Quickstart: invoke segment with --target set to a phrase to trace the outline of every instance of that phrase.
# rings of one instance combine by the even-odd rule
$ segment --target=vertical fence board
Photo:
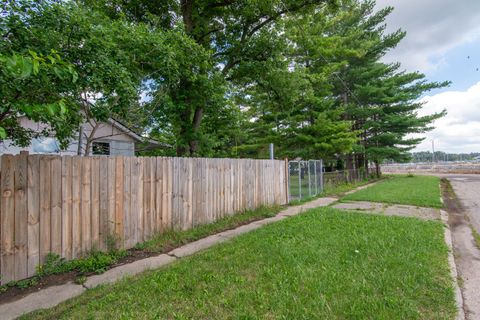
[[[72,157],[62,157],[61,169],[62,199],[62,209],[61,230],[62,235],[61,240],[62,252],[61,256],[67,259],[72,259]]]
[[[166,158],[159,158],[157,163],[160,163],[162,175],[162,179],[161,181],[162,185],[161,198],[161,230],[163,231],[168,229],[168,221],[169,223],[168,214],[168,194],[167,190],[168,186],[168,159]]]
[[[107,246],[106,245],[109,233],[109,216],[108,212],[109,208],[109,199],[108,195],[109,179],[109,174],[108,167],[110,160],[109,158],[100,158],[99,171],[99,250],[106,250]]]
[[[51,252],[51,157],[47,156],[42,156],[40,159],[40,228],[40,263],[43,264],[45,260],[46,255]]]
[[[150,170],[148,172],[150,179],[150,188],[146,192],[144,189],[144,193],[148,192],[150,195],[150,199],[149,206],[151,211],[150,224],[150,232],[149,239],[153,235],[158,231],[156,227],[157,216],[156,205],[156,193],[155,189],[156,185],[156,162],[154,157],[148,157],[144,159],[146,159],[150,166]]]
[[[151,214],[152,216],[152,211],[150,199],[151,195],[149,191],[150,191],[152,181],[151,180],[150,172],[151,168],[151,162],[148,161],[148,158],[143,158],[144,162],[143,173],[142,172],[143,178],[143,188],[144,192],[143,203],[143,210],[144,214],[142,224],[143,222],[143,229],[144,235],[143,237],[145,240],[149,238],[151,233],[151,228],[153,227],[150,222]]]
[[[164,213],[163,212],[164,200],[163,196],[164,184],[163,158],[155,157],[152,163],[156,168],[155,175],[155,208],[156,212],[155,231],[158,233],[163,230],[163,217]]]
[[[92,158],[86,157],[82,159],[82,180],[81,203],[81,211],[82,237],[81,241],[82,245],[82,255],[86,254],[91,248],[91,221],[92,223],[91,214],[91,168]]]
[[[120,247],[123,247],[123,226],[124,202],[123,198],[124,194],[124,176],[123,157],[117,157],[116,160],[115,185],[115,227],[116,239]]]
[[[27,276],[30,277],[34,275],[36,271],[36,267],[39,263],[39,247],[40,243],[39,234],[40,198],[39,178],[40,174],[39,160],[40,160],[39,156],[28,156],[28,172],[27,176],[28,184],[27,196],[28,200],[27,208],[28,216],[28,226],[27,235],[28,239]]]
[[[194,202],[193,195],[193,162],[195,159],[188,158],[185,162],[186,182],[186,196],[184,201],[186,208],[186,222],[183,229],[189,229],[193,227],[193,200]]]
[[[62,201],[61,197],[62,193],[61,165],[61,156],[54,156],[51,160],[51,178],[50,182],[51,186],[51,242],[51,252],[61,256],[62,250],[61,244],[62,242],[62,208]]]
[[[108,219],[108,234],[106,239],[107,243],[106,242],[107,247],[111,247],[116,243],[114,243],[117,238],[116,233],[116,181],[116,158],[108,158]]]
[[[1,282],[4,284],[14,280],[15,278],[14,241],[14,187],[15,189],[14,180],[15,168],[14,157],[11,155],[2,155],[1,168],[2,179],[1,188],[1,214],[0,218],[1,240],[1,250],[0,263],[2,275]]]
[[[100,249],[100,160],[104,161],[104,158],[95,157],[92,158],[91,171],[91,237],[92,245],[91,249]]]
[[[15,279],[18,280],[23,279],[27,277],[27,256],[28,226],[27,222],[28,218],[27,205],[27,153],[22,153],[15,157],[15,171],[14,175],[15,177],[14,200],[14,224],[15,228],[14,232],[15,250],[14,254],[15,274]]]
[[[139,161],[138,163],[139,167],[138,168],[139,176],[137,181],[138,185],[138,197],[139,195],[138,204],[138,209],[137,209],[139,214],[138,217],[139,221],[143,221],[143,216],[145,211],[143,203],[144,203],[143,196],[144,198],[145,191],[143,188],[143,184],[142,175],[145,161]],[[141,227],[141,231],[139,231],[139,232],[144,234],[143,225]],[[147,158],[142,158],[145,159],[149,159]],[[138,239],[141,240],[143,239]]]
[[[83,158],[79,156],[74,156],[76,157],[72,157],[72,258],[77,258],[81,253],[82,246],[81,243],[82,239],[81,234],[82,234],[81,211],[82,205],[81,201],[82,185],[82,162]]]
[[[130,202],[131,224],[132,233],[131,234],[132,238],[131,240],[133,244],[141,241],[140,235],[141,233],[138,226],[139,222],[139,217],[142,217],[139,213],[138,206],[139,199],[138,186],[140,180],[140,176],[139,167],[140,167],[138,158],[133,158],[130,169],[131,175],[130,181],[131,187],[131,198]]]
[[[123,176],[123,231],[124,247],[128,248],[132,240],[131,237],[131,228],[132,230],[131,221],[131,164],[132,162],[130,157],[123,157],[123,171],[124,169]]]

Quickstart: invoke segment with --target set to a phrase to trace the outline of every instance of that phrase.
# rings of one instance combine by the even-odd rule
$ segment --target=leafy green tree
[[[62,60],[59,54],[53,51],[46,56],[31,51],[25,55],[15,53],[8,55],[0,54],[0,141],[10,140],[11,143],[22,146],[27,146],[32,138],[43,136],[55,135],[63,147],[67,145],[69,140],[72,136],[73,128],[77,128],[79,121],[77,107],[68,91],[68,86],[77,82],[78,75],[73,65]],[[20,115],[44,125],[43,130],[39,131],[22,127],[19,121]]]
[[[271,60],[272,52],[276,50],[277,43],[282,40],[284,34],[276,27],[287,14],[314,11],[329,0],[283,0],[261,1],[233,1],[229,0],[219,1],[208,0],[202,1],[185,0],[177,1],[163,1],[83,0],[87,5],[102,10],[115,19],[126,18],[131,21],[148,23],[157,32],[161,31],[181,30],[208,55],[209,69],[195,68],[200,74],[193,79],[187,75],[182,77],[175,87],[170,87],[169,103],[158,103],[157,107],[166,110],[158,112],[159,117],[151,122],[151,126],[161,125],[161,116],[167,114],[175,120],[169,125],[177,141],[177,155],[198,154],[203,134],[213,130],[202,128],[202,123],[215,123],[205,119],[210,116],[214,117],[230,104],[226,100],[236,92],[227,91],[222,93],[219,87],[235,88],[227,84],[232,84],[243,77],[255,73],[252,69],[263,62]],[[164,86],[158,85],[158,91],[165,92]],[[216,98],[223,96],[223,101]]]
[[[443,112],[420,118],[416,112],[423,106],[418,101],[422,94],[429,90],[445,86],[448,82],[439,83],[426,81],[425,76],[417,72],[409,73],[403,71],[398,63],[387,64],[382,62],[383,56],[404,38],[405,33],[400,30],[389,34],[385,33],[385,19],[394,9],[390,7],[374,12],[375,1],[344,0],[336,12],[327,12],[321,17],[317,16],[317,27],[325,37],[331,40],[330,50],[322,53],[323,64],[335,66],[329,84],[333,87],[332,94],[335,99],[335,109],[344,110],[343,119],[352,123],[351,131],[358,133],[358,142],[353,149],[354,153],[346,153],[346,169],[363,168],[368,171],[368,163],[372,160],[376,165],[378,174],[380,174],[379,164],[385,159],[401,160],[408,156],[408,152],[422,140],[409,138],[412,133],[421,133],[431,129],[431,122],[445,114]]]
[[[122,18],[113,20],[100,11],[92,10],[74,2],[60,2],[42,1],[33,3],[29,1],[19,1],[23,6],[11,6],[9,13],[0,25],[5,41],[0,44],[0,52],[24,52],[28,50],[34,50],[41,53],[47,52],[53,48],[59,51],[66,60],[74,64],[78,73],[78,80],[67,88],[69,96],[75,97],[79,113],[85,121],[91,123],[93,129],[90,135],[83,137],[87,141],[86,155],[99,121],[103,121],[111,117],[117,118],[139,132],[144,132],[156,113],[148,108],[147,101],[142,101],[141,94],[148,91],[154,80],[157,90],[155,97],[168,96],[161,101],[163,106],[171,106],[172,95],[170,93],[182,79],[189,79],[194,82],[208,84],[196,89],[210,95],[207,78],[212,76],[206,72],[212,69],[202,56],[204,50],[196,54],[202,48],[181,32],[173,30],[153,32],[151,26],[143,23],[132,23]],[[166,107],[164,114],[171,115],[170,109]],[[170,117],[169,122],[175,124],[175,117]],[[199,99],[191,103],[201,103]]]

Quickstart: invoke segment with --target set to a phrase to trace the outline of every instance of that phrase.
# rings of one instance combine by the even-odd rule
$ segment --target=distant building
[[[31,154],[77,155],[79,150],[79,141],[81,141],[81,146],[80,151],[83,156],[88,145],[90,155],[134,156],[140,145],[150,148],[165,146],[153,140],[148,141],[116,120],[111,118],[104,122],[87,122],[83,124],[81,129],[82,135],[81,139],[73,139],[65,150],[60,150],[58,141],[53,137],[44,137],[32,139],[31,144],[26,147],[19,147],[11,144],[11,141],[7,140],[0,144],[0,153],[17,154],[21,151],[27,151]],[[19,120],[22,127],[31,129],[39,132],[47,126],[33,121],[21,116]]]

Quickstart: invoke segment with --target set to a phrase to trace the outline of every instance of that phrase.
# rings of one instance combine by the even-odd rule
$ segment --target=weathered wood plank
[[[82,176],[81,207],[81,223],[82,227],[81,238],[81,242],[82,254],[84,255],[90,251],[92,247],[91,236],[91,226],[92,222],[91,215],[91,165],[92,159],[89,157],[84,157],[82,160]]]
[[[163,207],[164,203],[163,194],[164,173],[163,166],[163,159],[159,157],[155,157],[152,163],[156,167],[155,178],[155,204],[156,212],[155,231],[158,233],[162,232],[163,228]]]
[[[180,158],[173,158],[172,160],[173,170],[172,175],[173,173],[173,177],[172,185],[173,189],[172,202],[172,226],[174,230],[180,230],[182,226],[181,223],[181,190],[181,175]]]
[[[107,243],[109,232],[109,196],[108,192],[109,188],[109,173],[108,166],[110,159],[101,157],[99,160],[99,225],[99,250],[107,250]]]
[[[91,244],[91,249],[100,249],[100,162],[99,162],[101,158],[97,157],[93,157],[91,164]]]
[[[117,157],[116,160],[115,185],[115,229],[117,245],[121,248],[123,248],[124,230],[123,231],[124,215],[124,199],[123,201],[124,193],[124,172],[123,157]]]
[[[138,214],[139,223],[140,225],[140,221],[144,221],[144,216],[145,212],[144,205],[144,194],[145,192],[143,186],[142,174],[144,169],[144,161],[139,161],[138,164],[139,165],[138,170],[139,174],[137,184],[138,182],[138,208],[137,208],[139,215]],[[141,232],[139,229],[139,234],[142,233],[144,234],[143,225],[141,225]],[[142,238],[138,240],[143,242]]]
[[[40,157],[36,155],[30,155],[28,158],[28,172],[27,176],[28,184],[27,196],[28,202],[27,206],[28,216],[28,236],[27,276],[30,277],[34,275],[36,271],[36,268],[39,264],[39,247],[40,243],[39,230],[40,206]]]
[[[51,156],[42,156],[40,159],[40,219],[40,264],[44,263],[46,255],[51,252]]]
[[[151,163],[148,158],[143,158],[144,163],[142,175],[143,187],[144,192],[143,203],[143,211],[144,215],[142,220],[143,236],[143,240],[147,240],[150,236],[152,227],[150,220],[152,214],[151,201],[150,202],[151,195],[150,190],[152,181],[151,180],[150,172],[151,168]]]
[[[151,211],[150,224],[150,231],[149,240],[157,231],[158,233],[157,224],[156,195],[156,162],[154,157],[148,157],[146,162],[149,162],[150,168],[148,173],[150,176],[150,189],[143,192],[145,194],[147,191],[150,195],[150,201],[149,206]]]
[[[112,157],[113,158],[108,158],[108,234],[106,240],[107,249],[112,249],[116,244],[117,237],[116,232],[116,178],[116,159]]]
[[[81,238],[82,231],[82,223],[81,210],[82,202],[81,204],[82,196],[82,165],[83,157],[77,156],[72,157],[72,258],[76,258],[80,256],[82,251],[82,243],[81,245],[82,237]]]
[[[61,165],[61,156],[53,156],[51,160],[51,228],[51,252],[58,255],[62,255],[62,197],[62,188]]]
[[[143,185],[145,181],[143,176],[144,164],[145,158],[136,158],[132,159],[131,170],[131,206],[130,210],[131,214],[131,235],[132,239],[128,245],[129,247],[134,245],[138,242],[140,242],[144,240],[146,236],[145,223],[144,225],[145,209],[144,201],[143,193],[144,187]]]
[[[4,284],[9,282],[15,280],[15,261],[14,254],[15,250],[14,227],[15,213],[14,208],[15,202],[14,195],[15,183],[14,185],[15,166],[14,157],[11,155],[3,155],[1,163],[1,189],[0,220],[0,257],[1,283]]]
[[[132,162],[130,157],[124,157],[123,160],[123,221],[124,248],[129,248],[131,244],[132,239],[131,228],[132,230],[131,223],[131,164]]]
[[[184,229],[189,229],[193,227],[193,200],[194,202],[193,193],[193,159],[188,157],[185,161],[185,168],[186,196],[184,200],[186,208],[186,219]]]
[[[15,245],[14,243],[15,250],[14,254],[15,278],[17,280],[23,279],[27,277],[27,252],[28,232],[27,191],[27,161],[28,154],[23,152],[15,158],[15,171],[14,175],[15,177],[14,200],[14,237]]]
[[[62,167],[61,171],[62,181],[62,256],[66,259],[71,259],[72,257],[72,191],[72,157],[66,156],[62,158]]]

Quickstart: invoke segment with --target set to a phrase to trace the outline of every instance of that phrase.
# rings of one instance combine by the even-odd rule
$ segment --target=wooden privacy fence
[[[37,266],[43,263],[46,255],[51,252],[68,259],[76,258],[94,249],[106,250],[108,241],[115,239],[117,247],[127,249],[168,229],[188,229],[200,224],[204,224],[245,209],[253,209],[262,205],[285,204],[288,200],[285,161],[273,160],[181,158],[145,157],[83,157],[32,155],[24,153],[19,155],[2,155],[0,169],[0,271],[2,284],[33,276]]]

